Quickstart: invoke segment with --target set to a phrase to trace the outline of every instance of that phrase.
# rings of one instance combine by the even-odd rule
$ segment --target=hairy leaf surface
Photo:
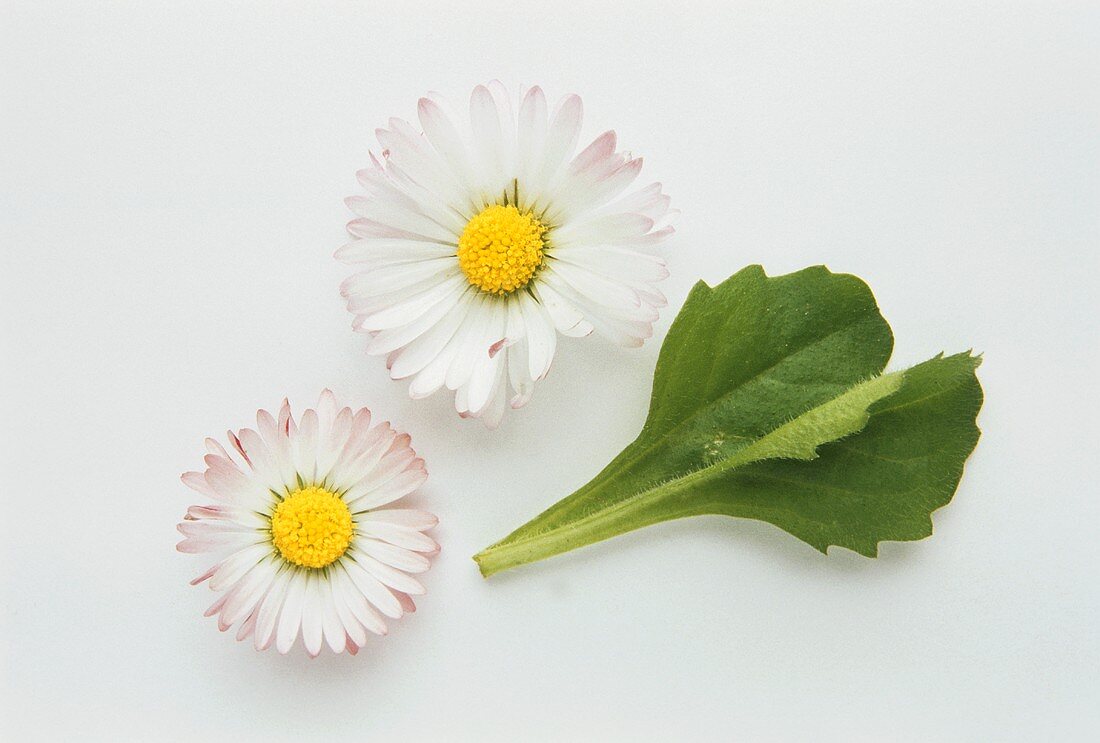
[[[640,436],[587,485],[475,557],[485,576],[664,520],[702,514],[723,514],[768,521],[823,551],[835,544],[874,557],[879,540],[919,539],[931,533],[930,513],[950,500],[979,433],[974,422],[983,397],[974,372],[980,360],[967,354],[935,358],[907,371],[881,374],[892,350],[892,335],[868,287],[858,278],[815,267],[784,276],[767,277],[759,266],[748,267],[713,289],[701,282],[694,288],[670,330],[659,354],[649,415]]]

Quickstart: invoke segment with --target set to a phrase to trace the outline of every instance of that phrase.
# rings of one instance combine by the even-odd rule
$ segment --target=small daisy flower
[[[222,632],[239,623],[237,640],[251,638],[257,651],[275,645],[280,653],[288,653],[300,634],[308,655],[316,657],[326,643],[334,653],[358,653],[369,633],[383,635],[387,630],[383,617],[397,618],[416,609],[411,596],[424,593],[423,585],[409,574],[427,571],[439,546],[423,532],[437,525],[436,517],[425,511],[384,507],[412,492],[428,477],[422,459],[417,458],[407,434],[399,434],[385,421],[372,426],[369,409],[338,408],[332,392],[324,390],[316,409],[308,409],[296,422],[286,401],[276,417],[264,409],[257,413],[257,428],[227,433],[233,455],[214,439],[207,439],[206,471],[183,473],[182,482],[217,503],[190,507],[177,529],[186,537],[176,547],[184,553],[214,553],[219,560],[191,583],[205,582],[221,595],[204,615],[216,615]]]
[[[529,88],[514,102],[502,84],[495,82],[472,90],[468,119],[450,113],[448,104],[434,92],[418,101],[420,130],[396,117],[376,132],[382,151],[358,177],[367,194],[346,200],[358,217],[347,225],[354,240],[337,251],[338,260],[363,267],[340,287],[357,330],[369,334],[368,353],[386,356],[392,379],[409,379],[412,398],[425,397],[445,386],[454,392],[458,414],[497,426],[507,405],[517,409],[530,399],[535,382],[546,376],[556,351],[557,336],[586,336],[593,331],[623,346],[641,346],[666,301],[654,285],[668,275],[664,261],[648,251],[671,233],[669,201],[658,182],[630,192],[643,161],[617,149],[615,132],[607,131],[575,155],[582,119],[582,103],[576,95],[566,96],[551,110],[540,87]]]

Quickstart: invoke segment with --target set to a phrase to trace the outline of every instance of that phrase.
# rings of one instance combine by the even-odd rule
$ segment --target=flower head
[[[237,640],[251,638],[258,651],[275,644],[280,653],[288,652],[300,634],[309,655],[317,656],[325,643],[337,654],[346,650],[354,654],[365,644],[367,633],[386,634],[384,617],[397,618],[416,609],[410,595],[423,594],[423,586],[409,574],[426,571],[439,546],[423,532],[437,524],[436,517],[424,511],[384,507],[415,490],[428,477],[422,460],[416,457],[407,434],[398,434],[386,421],[372,426],[369,409],[338,408],[332,392],[325,390],[317,406],[295,420],[286,401],[276,417],[264,409],[257,413],[257,428],[227,433],[234,456],[214,439],[207,439],[206,471],[184,473],[182,482],[217,503],[191,507],[177,529],[186,537],[176,547],[183,553],[215,553],[219,560],[191,584],[204,582],[221,594],[205,615],[216,615],[223,631],[238,623]]]
[[[428,396],[444,386],[454,391],[458,414],[497,426],[507,405],[517,409],[530,399],[535,382],[546,376],[555,355],[558,334],[581,337],[596,332],[623,346],[641,346],[666,301],[654,285],[668,275],[664,262],[648,250],[673,232],[668,198],[657,183],[629,192],[643,161],[617,149],[615,132],[607,131],[576,155],[583,108],[577,95],[566,96],[551,110],[540,87],[529,88],[514,102],[500,82],[474,88],[467,117],[455,116],[437,93],[419,100],[420,131],[398,118],[376,132],[382,151],[358,177],[368,195],[348,198],[347,204],[360,216],[347,225],[354,240],[337,251],[337,259],[363,267],[340,287],[358,330],[369,335],[368,353],[385,355],[393,379],[409,379],[412,398]]]

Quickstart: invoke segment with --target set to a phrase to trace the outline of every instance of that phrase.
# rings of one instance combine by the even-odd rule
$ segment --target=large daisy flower
[[[417,458],[407,434],[398,434],[386,421],[372,425],[370,410],[338,408],[332,392],[325,390],[317,406],[295,420],[286,401],[276,416],[263,409],[257,413],[257,428],[227,434],[232,453],[213,439],[206,439],[205,472],[185,472],[182,482],[217,503],[191,507],[177,529],[186,537],[176,547],[184,553],[215,553],[218,561],[194,580],[221,594],[205,615],[216,615],[222,632],[238,623],[237,640],[251,638],[257,650],[275,645],[280,653],[288,653],[300,634],[308,654],[317,656],[325,643],[335,652],[358,653],[369,633],[386,634],[384,617],[397,618],[416,609],[410,595],[424,593],[423,585],[409,574],[427,571],[439,545],[423,533],[437,523],[436,517],[425,511],[384,507],[415,490],[428,477],[422,459]]]
[[[630,192],[643,161],[617,149],[615,132],[607,131],[575,155],[582,121],[582,103],[576,95],[566,96],[551,110],[540,87],[527,89],[515,103],[500,82],[474,88],[467,118],[455,116],[435,92],[418,101],[420,130],[396,117],[377,132],[382,154],[357,175],[367,194],[346,200],[358,217],[347,225],[354,240],[337,251],[338,260],[363,266],[340,287],[358,330],[371,336],[367,352],[385,356],[393,379],[410,378],[410,396],[424,398],[444,386],[456,391],[455,406],[461,416],[479,418],[492,427],[499,423],[507,404],[516,409],[530,400],[534,382],[546,376],[556,351],[557,335],[584,336],[594,331],[623,346],[641,346],[666,301],[654,285],[668,275],[664,261],[647,250],[671,234],[669,201],[658,182]]]

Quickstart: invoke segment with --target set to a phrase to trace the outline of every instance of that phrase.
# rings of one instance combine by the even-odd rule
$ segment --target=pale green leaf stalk
[[[822,551],[835,544],[874,557],[879,540],[919,539],[931,533],[930,512],[949,501],[979,433],[973,422],[983,399],[974,372],[980,360],[967,354],[933,359],[905,372],[881,373],[892,351],[892,336],[864,282],[817,266],[787,276],[767,277],[759,266],[750,266],[717,287],[697,284],[671,328],[658,358],[649,416],[638,438],[587,485],[475,557],[484,576],[561,553],[661,521],[699,514],[722,514],[769,521]]]

